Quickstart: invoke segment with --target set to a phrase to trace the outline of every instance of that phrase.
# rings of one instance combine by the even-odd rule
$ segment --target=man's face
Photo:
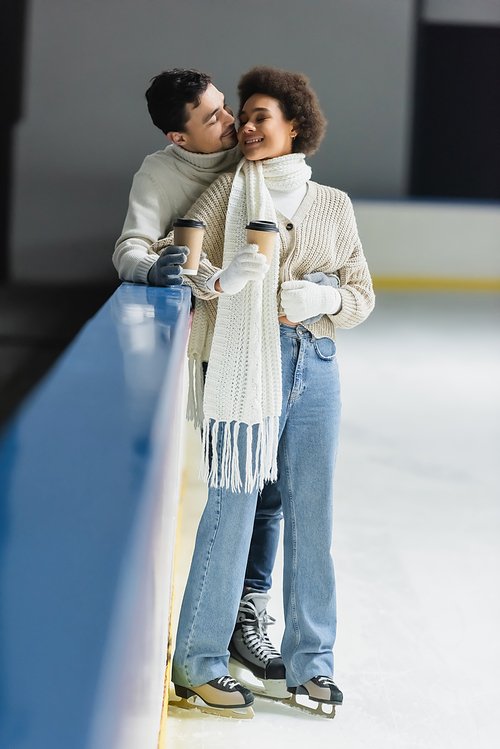
[[[186,105],[188,119],[184,133],[169,133],[170,139],[176,144],[191,152],[198,153],[214,153],[229,149],[235,146],[237,142],[236,131],[234,125],[235,120],[230,109],[226,107],[224,96],[211,83],[202,95],[199,103],[196,107],[195,103]]]

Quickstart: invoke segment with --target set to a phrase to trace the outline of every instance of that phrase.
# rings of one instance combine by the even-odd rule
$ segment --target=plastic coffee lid
[[[198,220],[181,218],[177,218],[173,225],[175,227],[197,228],[202,229],[206,229],[206,226],[204,222]]]
[[[245,228],[250,230],[272,232],[280,232],[277,226],[274,222],[261,220],[254,220],[249,223]]]

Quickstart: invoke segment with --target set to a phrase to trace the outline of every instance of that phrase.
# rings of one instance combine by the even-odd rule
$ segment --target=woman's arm
[[[286,281],[281,284],[281,304],[287,317],[293,322],[305,321],[307,325],[313,325],[320,322],[327,330],[330,325],[347,328],[357,325],[369,315],[374,305],[374,295],[370,276],[357,231],[352,205],[347,195],[341,191],[319,185],[320,192],[308,223],[304,226],[295,262],[302,270],[311,264],[311,270],[327,273],[335,273],[340,281],[340,288],[320,286],[314,283],[311,276]],[[312,243],[314,248],[308,251]]]
[[[234,174],[224,174],[219,177],[200,197],[193,205],[185,217],[204,221],[207,227],[204,238],[202,250],[207,255],[200,262],[197,276],[183,276],[183,281],[192,287],[194,295],[207,300],[217,298],[220,294],[210,289],[207,284],[210,278],[222,268],[226,213],[229,196]],[[159,255],[165,247],[174,243],[172,230],[166,238],[157,242],[149,249]]]
[[[349,197],[342,192],[343,199],[339,206],[338,223],[338,235],[342,242],[343,248],[342,254],[345,259],[337,272],[340,279],[340,292],[342,300],[340,310],[335,314],[327,314],[336,327],[349,328],[356,326],[368,317],[374,307],[375,297],[371,278],[358,233],[353,207]]]

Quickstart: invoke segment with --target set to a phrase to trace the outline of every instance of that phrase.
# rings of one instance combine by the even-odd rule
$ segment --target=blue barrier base
[[[0,656],[1,746],[41,749],[77,749],[88,746],[91,725],[102,690],[103,673],[114,628],[128,629],[118,617],[134,610],[134,602],[123,606],[132,559],[140,563],[152,522],[165,500],[166,479],[161,467],[168,445],[179,441],[170,428],[178,429],[179,398],[189,324],[190,290],[186,288],[162,289],[124,283],[83,330],[14,418],[3,436],[0,458],[0,497],[2,590]],[[136,579],[129,589],[133,592],[152,581]]]

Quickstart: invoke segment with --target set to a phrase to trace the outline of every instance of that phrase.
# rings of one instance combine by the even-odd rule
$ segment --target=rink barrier
[[[124,283],[88,323],[5,429],[0,446],[1,550],[2,583],[0,646],[0,747],[21,746],[27,749],[155,749],[159,745],[166,667],[185,402],[185,352],[189,328],[190,290],[186,288],[163,289]]]

